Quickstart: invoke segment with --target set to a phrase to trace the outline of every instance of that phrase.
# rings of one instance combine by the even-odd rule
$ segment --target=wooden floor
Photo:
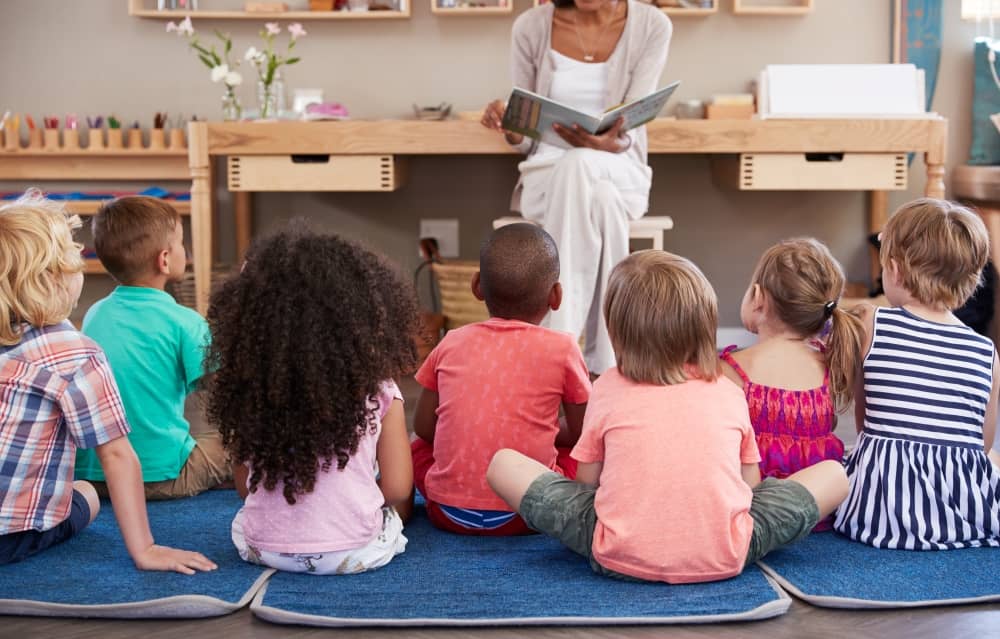
[[[498,628],[433,629],[429,628],[399,629],[340,630],[274,625],[256,620],[246,609],[223,617],[201,620],[162,621],[127,621],[0,617],[0,637],[23,639],[39,637],[69,639],[112,639],[138,637],[145,639],[199,639],[203,637],[278,638],[307,638],[336,635],[345,639],[388,637],[392,639],[455,639],[467,637],[484,637],[490,639],[643,639],[711,637],[721,639],[748,637],[759,639],[789,639],[807,637],[817,639],[857,639],[869,637],[880,639],[984,639],[1000,637],[1000,605],[986,605],[888,611],[848,611],[814,608],[796,601],[786,615],[770,620],[748,623],[677,626]],[[983,575],[987,579],[997,579],[997,575]]]
[[[136,637],[147,639],[199,639],[203,637],[304,638],[336,635],[345,639],[387,637],[394,639],[455,639],[465,637],[551,639],[649,639],[694,637],[776,639],[809,637],[819,639],[863,638],[892,639],[1000,639],[1000,604],[879,611],[853,611],[816,608],[795,600],[787,614],[772,620],[744,623],[678,626],[473,628],[447,629],[438,628],[338,630],[276,625],[257,620],[245,609],[227,616],[201,620],[162,620],[128,621],[16,617],[0,617],[0,639],[17,638],[114,639]],[[406,399],[408,423],[412,423],[412,413],[420,389],[411,377],[399,384]],[[849,410],[836,431],[849,447],[855,441],[853,423]],[[208,427],[198,416],[195,404],[190,403],[188,414],[194,432]],[[1000,580],[1000,575],[983,575],[983,579]]]

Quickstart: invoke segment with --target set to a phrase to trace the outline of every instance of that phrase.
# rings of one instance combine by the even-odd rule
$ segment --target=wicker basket
[[[171,282],[167,284],[166,291],[172,295],[178,303],[193,309],[197,309],[195,292],[194,272],[187,271],[183,279],[177,282]],[[228,277],[232,272],[232,267],[214,266],[211,275],[211,292],[214,293]]]
[[[489,319],[489,314],[486,305],[474,296],[471,289],[472,276],[479,270],[479,262],[456,261],[442,263],[432,263],[431,269],[438,287],[442,313],[445,317],[445,329],[450,330],[468,324]]]

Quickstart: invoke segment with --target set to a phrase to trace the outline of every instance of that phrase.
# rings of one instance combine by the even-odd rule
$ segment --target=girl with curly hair
[[[251,247],[242,271],[224,284],[212,297],[208,318],[213,336],[207,367],[215,372],[209,383],[208,416],[218,426],[234,466],[235,485],[246,502],[232,523],[232,538],[243,560],[287,571],[320,574],[357,573],[381,567],[406,548],[402,519],[394,506],[407,502],[412,490],[412,468],[401,394],[393,379],[412,371],[417,360],[413,341],[418,315],[413,289],[383,260],[362,247],[337,237],[293,229],[263,240]]]

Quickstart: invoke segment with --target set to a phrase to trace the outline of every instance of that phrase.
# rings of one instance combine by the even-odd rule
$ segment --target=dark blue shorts
[[[83,530],[89,523],[91,515],[89,504],[83,494],[74,489],[72,500],[71,510],[68,518],[51,529],[44,531],[30,530],[0,535],[0,565],[10,563],[18,562],[66,540]]]

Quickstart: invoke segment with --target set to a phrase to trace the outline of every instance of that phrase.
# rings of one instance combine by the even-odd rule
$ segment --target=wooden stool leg
[[[868,226],[869,235],[881,232],[889,218],[888,205],[888,191],[872,191],[869,195]],[[874,291],[878,284],[878,280],[881,275],[881,267],[878,249],[871,245],[866,238],[870,254],[870,290]]]

